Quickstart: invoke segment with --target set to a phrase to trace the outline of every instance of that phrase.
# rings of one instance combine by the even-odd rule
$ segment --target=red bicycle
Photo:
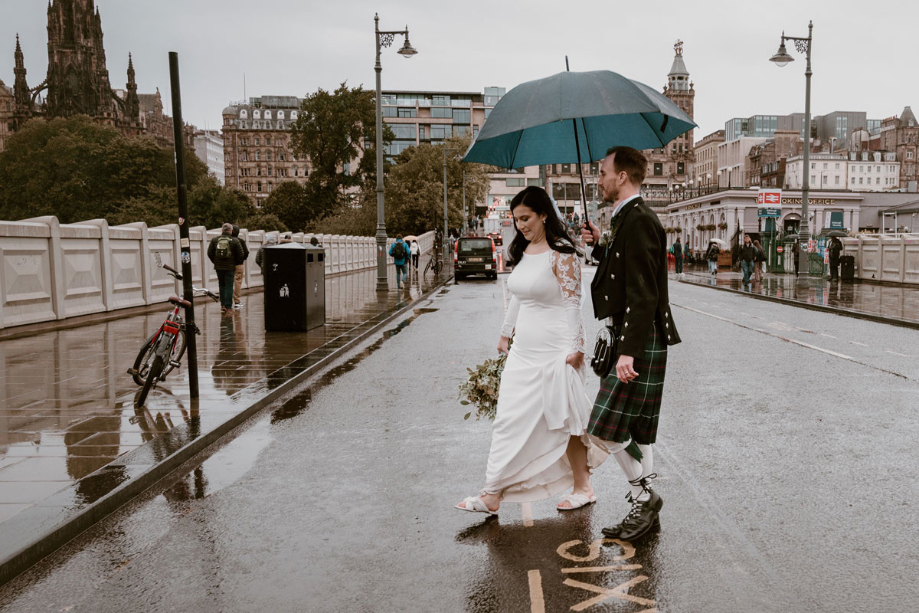
[[[136,384],[143,387],[135,399],[135,406],[143,406],[150,391],[157,383],[166,379],[167,375],[180,366],[180,361],[186,350],[186,336],[189,326],[181,317],[181,309],[190,306],[189,302],[173,295],[169,300],[173,305],[162,325],[147,339],[137,355],[133,367],[127,370]],[[155,253],[156,266],[164,269],[168,274],[178,280],[183,280],[182,274],[161,261],[160,253]],[[211,290],[193,287],[193,295],[198,296],[207,296],[215,301],[219,301],[219,296]],[[195,334],[201,334],[196,325],[192,330]]]

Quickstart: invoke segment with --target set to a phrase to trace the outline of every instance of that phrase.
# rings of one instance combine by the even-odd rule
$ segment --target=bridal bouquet
[[[503,354],[487,360],[482,364],[477,365],[475,369],[467,369],[469,373],[469,379],[459,386],[460,400],[461,405],[473,405],[475,409],[475,415],[477,420],[484,417],[493,421],[495,419],[499,386],[507,355]],[[464,419],[468,421],[473,412],[465,413]]]

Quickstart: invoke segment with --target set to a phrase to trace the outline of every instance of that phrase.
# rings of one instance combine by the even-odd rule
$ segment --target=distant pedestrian
[[[421,253],[420,247],[417,240],[413,240],[410,247],[412,264],[415,270],[417,271],[419,267],[420,251]]]
[[[750,283],[754,268],[755,261],[758,254],[757,248],[752,243],[751,236],[745,235],[743,244],[740,248],[740,253],[741,267],[743,275],[742,284],[746,285]]]
[[[242,308],[241,297],[241,290],[245,272],[245,266],[244,261],[249,257],[249,250],[246,242],[239,238],[240,229],[237,225],[233,225],[232,236],[241,244],[243,251],[243,262],[238,265],[235,272],[233,298],[234,308]]]
[[[831,280],[838,280],[839,276],[839,270],[840,258],[843,248],[842,244],[838,237],[832,237],[828,248],[829,252],[829,256],[830,276]]]
[[[763,278],[764,267],[767,260],[765,252],[758,240],[752,241],[757,251],[754,268],[754,283],[761,283]]]
[[[410,253],[410,247],[403,241],[401,233],[396,237],[396,241],[391,246],[388,253],[394,259],[394,263],[396,270],[397,286],[400,290],[403,286],[403,281],[407,276],[407,264]]]
[[[683,248],[681,241],[679,237],[677,237],[675,243],[672,245],[671,252],[673,254],[675,261],[675,270],[676,274],[683,275]]]
[[[291,243],[292,241],[292,236],[290,232],[288,232],[280,235],[279,242],[279,244],[284,244]]]
[[[207,256],[214,265],[218,280],[220,299],[223,313],[233,310],[233,290],[236,267],[244,261],[244,256],[241,243],[232,237],[233,225],[228,223],[223,223],[221,235],[213,238],[208,247]]]
[[[266,236],[266,241],[264,245],[260,248],[256,255],[255,261],[261,270],[264,268],[264,248],[277,244],[277,238],[274,234],[270,234]]]
[[[689,264],[694,264],[694,255],[688,241],[684,246],[684,260]]]
[[[801,245],[799,240],[796,237],[792,246],[793,261],[794,273],[796,277],[799,276],[799,260]]]
[[[720,252],[720,248],[715,241],[710,241],[708,248],[705,255],[705,258],[708,262],[710,274],[717,275],[717,263]]]

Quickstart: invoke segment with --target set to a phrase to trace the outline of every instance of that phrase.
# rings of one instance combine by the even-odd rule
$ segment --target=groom
[[[595,245],[591,256],[599,262],[591,288],[595,316],[599,319],[608,318],[617,344],[615,370],[602,381],[587,429],[588,433],[603,440],[629,480],[631,509],[620,523],[602,530],[609,537],[629,540],[642,536],[656,524],[663,501],[649,483],[653,477],[653,445],[655,441],[666,369],[667,347],[680,341],[669,307],[667,280],[666,235],[656,214],[646,206],[639,195],[648,162],[641,152],[629,147],[616,147],[609,150],[600,167],[600,185],[604,201],[614,206],[610,232],[601,242],[601,231],[592,223],[581,231],[585,243]]]

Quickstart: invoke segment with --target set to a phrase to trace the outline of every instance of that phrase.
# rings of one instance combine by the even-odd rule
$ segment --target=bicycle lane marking
[[[629,590],[650,579],[647,575],[638,574],[611,588],[568,577],[560,583],[566,586],[596,594],[571,606],[572,611],[581,611],[614,598],[652,608],[644,609],[640,613],[656,613],[656,600],[628,594]],[[564,560],[577,563],[593,562],[600,557],[603,545],[610,544],[618,545],[622,549],[622,553],[613,557],[612,562],[622,562],[633,558],[637,550],[629,542],[616,539],[602,538],[589,542],[587,555],[578,555],[570,550],[587,544],[579,539],[563,542],[555,552]],[[641,564],[630,563],[599,566],[567,566],[560,569],[562,575],[638,571],[643,568]],[[545,603],[542,584],[541,572],[537,569],[528,571],[532,613],[544,611]]]

